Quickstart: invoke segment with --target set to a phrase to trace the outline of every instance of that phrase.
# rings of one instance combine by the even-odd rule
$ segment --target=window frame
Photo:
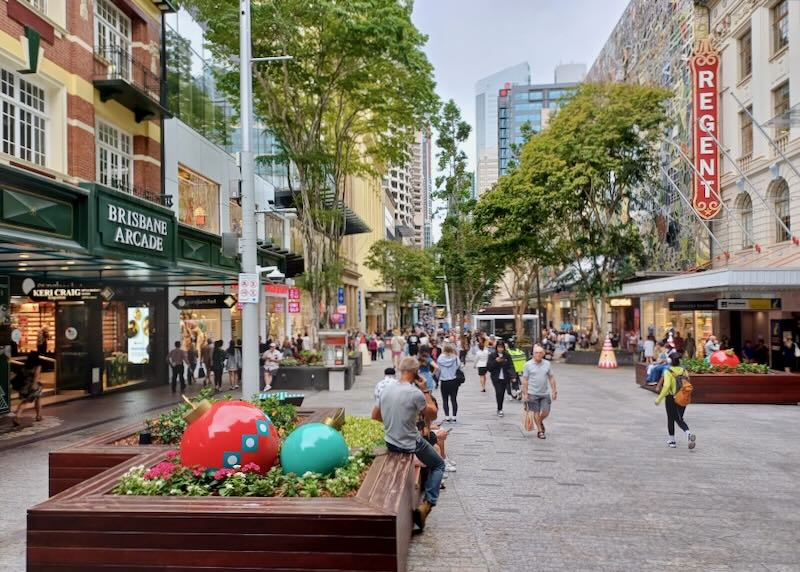
[[[222,233],[223,222],[221,208],[222,186],[217,182],[188,167],[182,163],[178,163],[178,207],[176,215],[180,223],[205,232],[218,235]],[[212,196],[210,202],[206,196],[195,205],[194,203],[188,204],[184,193],[184,184],[188,184],[193,191],[198,185],[202,185],[201,191],[207,195],[211,191]],[[204,215],[212,224],[206,224],[199,226],[194,220],[198,208],[203,208],[205,211]],[[191,215],[184,209],[184,205],[191,210]],[[181,175],[181,171],[185,172],[188,178]],[[206,204],[201,204],[204,200]]]
[[[0,116],[3,120],[0,130],[0,152],[41,167],[48,167],[50,155],[49,151],[50,131],[48,91],[45,87],[5,67],[0,67]],[[6,140],[6,118],[7,114],[13,124],[13,139]],[[23,139],[27,139],[28,145],[23,147]],[[25,116],[29,117],[27,123],[22,120]],[[6,145],[10,145],[11,151],[6,150]],[[27,126],[30,133],[24,133]],[[7,113],[7,108],[14,112]]]
[[[771,54],[775,55],[782,51],[789,45],[789,9],[788,0],[780,0],[770,7],[770,14]]]
[[[740,123],[740,147],[741,151],[740,156],[743,157],[753,153],[754,140],[753,123],[751,116],[754,107],[751,105],[746,108],[746,111],[742,111],[739,113]]]
[[[788,79],[772,90],[772,102],[773,118],[776,119],[780,116],[788,113],[791,109],[791,97],[789,80]],[[781,126],[779,121],[775,123],[775,138],[778,139],[788,134],[790,130],[790,126]],[[785,90],[785,98],[781,95]]]
[[[776,217],[784,224],[782,225],[776,219],[775,224],[775,242],[779,243],[791,240],[791,233],[782,227],[784,225],[791,230],[791,210],[790,191],[788,182],[782,178],[775,182],[775,187],[772,192],[771,201]]]
[[[753,220],[754,216],[752,199],[748,193],[743,192],[738,201],[738,210],[742,229],[741,242],[741,249],[746,250],[754,247],[754,242],[752,238],[753,234]]]
[[[97,118],[96,123],[95,149],[96,157],[96,170],[95,174],[97,182],[113,189],[130,194],[134,194],[134,172],[135,166],[132,134],[104,120]],[[106,162],[110,170],[114,157],[121,170],[123,161],[128,161],[128,172],[123,179],[107,175],[114,173],[107,173],[105,178],[101,168],[103,151],[108,155]],[[104,130],[111,132],[116,138],[116,144],[103,141],[100,133]],[[128,148],[127,152],[123,147],[123,141],[127,141]]]
[[[94,51],[99,55],[116,66],[117,70],[121,70],[120,76],[127,81],[131,81],[132,73],[131,65],[133,38],[132,32],[133,26],[131,18],[109,0],[94,0],[94,23],[93,27]],[[113,21],[107,16],[100,12],[104,11],[109,15],[113,16]],[[101,33],[101,28],[105,29],[105,35]],[[107,53],[117,49],[117,53]]]
[[[738,40],[739,81],[744,81],[750,78],[752,74],[752,28],[748,28],[746,31],[739,35]],[[745,38],[747,41],[747,49],[744,48]],[[747,63],[747,71],[745,71],[745,60]]]
[[[22,2],[31,8],[47,16],[47,0],[22,0]]]

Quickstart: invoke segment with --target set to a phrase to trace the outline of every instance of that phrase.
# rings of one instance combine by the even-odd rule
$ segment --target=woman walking
[[[475,355],[476,358],[475,365],[478,371],[480,383],[481,391],[485,393],[487,366],[490,353],[485,347],[482,340],[479,344],[478,349]]]
[[[234,340],[231,341],[227,350],[227,360],[226,360],[229,379],[229,389],[232,390],[239,388],[237,382],[241,359],[241,353]]]
[[[696,436],[690,431],[688,426],[684,420],[685,406],[681,406],[676,403],[674,398],[678,390],[677,385],[677,378],[683,376],[688,380],[688,375],[685,369],[680,366],[680,357],[677,353],[671,357],[671,366],[663,372],[663,386],[654,404],[658,405],[664,400],[667,416],[668,439],[667,443],[669,447],[676,448],[675,435],[675,423],[687,434],[688,449],[694,449],[696,445]]]
[[[377,337],[374,333],[370,339],[368,344],[368,348],[370,353],[371,361],[373,362],[377,361],[378,343]]]
[[[435,386],[435,383],[433,375],[437,368],[436,364],[430,355],[430,348],[427,346],[421,346],[419,352],[419,373],[426,381],[428,390],[433,390]]]
[[[514,374],[512,361],[506,352],[506,347],[504,341],[500,340],[496,342],[495,351],[489,355],[487,367],[494,387],[497,405],[497,417],[503,417],[503,402],[505,393],[510,382]]]
[[[445,417],[445,422],[457,422],[457,413],[458,409],[457,398],[459,383],[457,379],[457,373],[459,369],[459,361],[453,343],[445,344],[443,353],[438,358],[437,363],[439,370],[439,379]],[[450,417],[450,404],[452,404],[453,418]]]
[[[223,348],[223,340],[218,340],[214,342],[214,347],[211,358],[212,369],[214,376],[214,386],[215,390],[220,391],[222,390],[222,378],[226,360],[228,356],[227,352]]]
[[[17,390],[19,394],[20,400],[12,415],[12,422],[15,427],[21,426],[20,420],[23,409],[26,403],[34,403],[35,419],[36,422],[42,421],[41,408],[41,402],[42,386],[40,381],[41,371],[41,361],[38,351],[31,351],[27,356],[22,369],[11,383],[13,388]]]

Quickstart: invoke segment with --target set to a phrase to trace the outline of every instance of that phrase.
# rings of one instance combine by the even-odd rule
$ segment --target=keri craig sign
[[[709,37],[699,41],[690,62],[692,72],[694,124],[693,133],[694,167],[695,167],[693,205],[699,216],[705,219],[712,219],[720,212],[722,205],[720,198],[720,166],[718,142],[719,138],[718,103],[719,55],[712,45]]]
[[[119,201],[107,195],[100,195],[98,205],[98,226],[102,244],[107,247],[137,252],[141,254],[161,258],[171,258],[174,232],[175,232],[174,219],[155,210],[150,210],[145,206],[126,201]]]

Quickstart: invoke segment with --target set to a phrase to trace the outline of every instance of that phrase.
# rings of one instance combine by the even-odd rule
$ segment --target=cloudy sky
[[[562,63],[584,63],[590,67],[627,5],[629,0],[415,0],[414,22],[429,38],[426,51],[435,68],[438,92],[443,100],[454,99],[461,109],[463,116],[474,128],[475,108],[474,82],[504,68],[525,61],[529,61],[533,83],[552,83],[554,67]],[[466,148],[471,163],[470,168],[474,169],[475,141],[471,136]]]

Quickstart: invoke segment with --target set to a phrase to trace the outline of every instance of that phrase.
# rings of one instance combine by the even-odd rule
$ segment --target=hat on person
[[[384,370],[384,374],[388,376],[388,375],[392,375],[392,376],[396,374],[395,368],[393,367],[389,367]]]

